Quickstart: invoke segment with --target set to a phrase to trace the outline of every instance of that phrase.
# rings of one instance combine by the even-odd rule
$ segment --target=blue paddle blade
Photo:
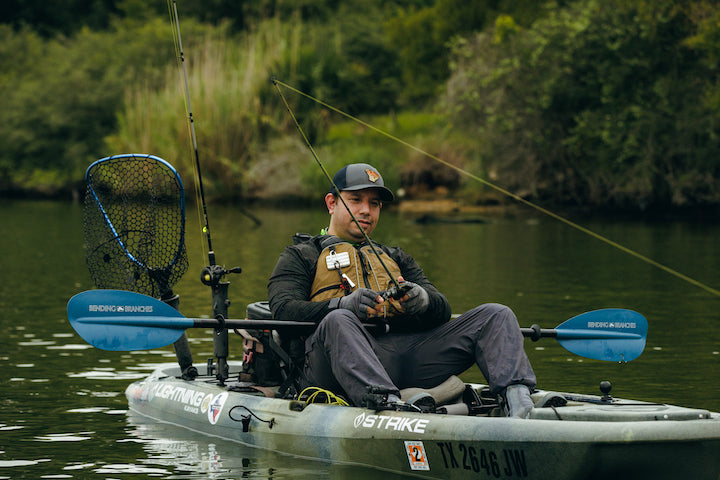
[[[648,323],[644,316],[632,310],[613,308],[607,308],[588,312],[575,316],[556,327],[557,341],[567,350],[578,355],[593,359],[620,362],[628,362],[640,356],[644,350],[648,327]]]
[[[80,293],[71,298],[67,307],[68,318],[75,331],[89,344],[99,349],[115,351],[144,350],[158,348],[174,343],[183,333],[185,329],[193,326],[193,321],[184,317],[181,313],[163,302],[149,296],[133,292],[117,290],[92,290]]]

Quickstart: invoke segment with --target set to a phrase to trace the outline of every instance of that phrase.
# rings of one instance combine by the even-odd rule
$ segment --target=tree
[[[24,27],[30,27],[44,37],[53,37],[59,34],[67,36],[72,34],[84,27],[100,30],[108,27],[113,18],[121,13],[117,6],[117,0],[64,0],[58,1],[32,0],[3,0],[0,4],[0,22],[11,26],[16,29]]]
[[[457,119],[469,120],[483,135],[487,171],[500,177],[505,184],[541,198],[552,198],[571,203],[635,207],[701,204],[720,200],[719,167],[712,159],[718,146],[716,110],[706,99],[706,82],[716,83],[717,73],[701,61],[701,52],[686,43],[697,28],[686,8],[680,8],[670,0],[647,2],[602,2],[587,0],[556,11],[526,29],[510,29],[503,35],[499,23],[493,32],[480,34],[470,41],[458,43],[455,50],[456,67],[449,87],[451,108]]]

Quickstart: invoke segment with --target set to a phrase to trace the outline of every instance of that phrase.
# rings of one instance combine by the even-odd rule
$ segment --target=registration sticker
[[[220,417],[220,414],[223,408],[224,404],[227,399],[229,394],[225,391],[215,396],[210,403],[207,413],[209,422],[214,425],[215,425]]]
[[[411,470],[430,470],[429,465],[422,441],[404,441]]]

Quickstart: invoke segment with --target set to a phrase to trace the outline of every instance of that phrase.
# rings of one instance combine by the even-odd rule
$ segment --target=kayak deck
[[[478,416],[383,411],[271,398],[244,382],[229,381],[223,386],[212,376],[201,376],[191,382],[178,378],[179,368],[175,365],[159,368],[144,380],[131,384],[125,393],[132,411],[159,421],[177,425],[208,435],[221,437],[247,445],[314,459],[367,466],[390,471],[429,478],[522,478],[545,479],[610,478],[677,478],[680,474],[688,478],[716,480],[720,477],[720,415],[708,411],[661,404],[615,399],[611,401],[592,395],[562,394],[569,400],[565,406],[535,408],[528,420],[498,417],[497,408]],[[534,393],[534,399],[538,400],[549,392]]]

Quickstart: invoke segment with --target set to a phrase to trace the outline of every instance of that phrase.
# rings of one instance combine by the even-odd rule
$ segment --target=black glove
[[[378,293],[366,288],[359,288],[350,295],[331,299],[329,303],[329,309],[335,309],[339,308],[349,310],[356,315],[360,319],[365,321],[368,317],[367,307],[375,309],[377,305]]]
[[[403,283],[405,288],[410,287],[406,294],[409,298],[401,302],[401,304],[404,309],[406,314],[411,315],[416,315],[421,314],[427,310],[430,302],[429,295],[424,288],[412,282],[406,282]]]

